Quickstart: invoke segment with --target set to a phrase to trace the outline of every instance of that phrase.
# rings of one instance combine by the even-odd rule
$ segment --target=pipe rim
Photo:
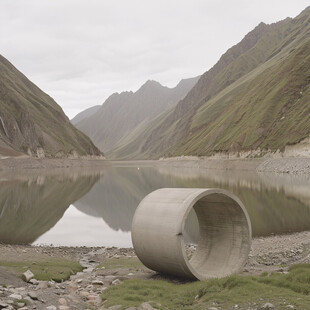
[[[242,210],[247,222],[248,226],[249,239],[249,243],[248,247],[251,248],[252,232],[251,222],[249,216],[243,203],[237,196],[230,192],[226,190],[218,188],[208,188],[198,194],[192,199],[183,215],[182,220],[180,224],[180,230],[181,234],[179,240],[179,245],[181,248],[183,258],[185,263],[187,267],[196,279],[201,280],[205,280],[211,277],[205,276],[197,271],[191,264],[186,254],[186,245],[183,237],[185,228],[185,223],[189,213],[193,208],[196,203],[203,198],[213,194],[222,194],[228,197],[236,202]],[[247,258],[245,257],[240,263],[239,270],[246,264]],[[196,250],[197,252],[198,246]]]

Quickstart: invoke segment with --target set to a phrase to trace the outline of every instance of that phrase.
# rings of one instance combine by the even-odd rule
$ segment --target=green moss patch
[[[12,270],[21,276],[23,273],[29,269],[34,275],[34,278],[38,280],[46,280],[44,281],[53,280],[59,282],[69,279],[70,276],[78,272],[83,270],[82,266],[78,262],[66,260],[51,259],[51,260],[38,261],[28,262],[30,261],[18,262],[14,262],[0,261],[0,266]]]
[[[206,309],[213,306],[229,309],[237,304],[240,309],[258,308],[270,301],[278,309],[287,309],[287,305],[293,305],[297,309],[310,309],[310,264],[306,265],[296,265],[291,268],[288,274],[282,274],[276,273],[259,276],[232,276],[221,279],[214,279],[198,282],[193,282],[185,284],[177,284],[166,281],[158,280],[128,280],[118,286],[111,287],[104,292],[102,297],[107,300],[105,304],[107,306],[117,305],[121,304],[124,308],[132,306],[137,306],[144,302],[152,301],[161,304],[160,309]]]

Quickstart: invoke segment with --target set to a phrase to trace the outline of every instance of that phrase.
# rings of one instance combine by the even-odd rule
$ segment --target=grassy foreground
[[[34,275],[34,278],[38,280],[42,280],[46,281],[51,280],[58,282],[69,279],[70,276],[78,272],[83,270],[82,266],[78,262],[67,260],[52,259],[48,260],[40,261],[36,261],[28,262],[30,261],[18,262],[14,262],[0,261],[0,266],[13,271],[20,275],[29,269]]]
[[[154,301],[153,306],[159,309],[208,309],[208,307],[220,307],[223,309],[231,309],[237,304],[239,309],[258,309],[267,302],[274,304],[277,309],[288,309],[287,305],[293,305],[295,309],[310,309],[310,264],[293,265],[287,274],[274,273],[270,274],[265,273],[260,276],[232,276],[221,279],[215,279],[199,282],[193,282],[185,284],[177,284],[166,281],[158,280],[128,280],[118,286],[113,286],[104,291],[102,298],[107,300],[104,306],[122,305],[123,309],[127,307],[140,305],[143,302]],[[157,303],[163,306],[156,305]]]

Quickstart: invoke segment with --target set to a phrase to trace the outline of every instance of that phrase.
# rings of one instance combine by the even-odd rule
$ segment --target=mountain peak
[[[163,86],[158,82],[154,80],[147,80],[139,89],[138,91],[148,89],[161,88],[165,87]]]

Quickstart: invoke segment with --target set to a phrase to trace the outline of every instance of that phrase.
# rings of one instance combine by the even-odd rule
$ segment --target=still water
[[[159,188],[166,187],[197,187],[201,188],[214,187],[227,189],[235,194],[242,200],[246,207],[252,223],[253,236],[261,236],[299,231],[310,230],[310,175],[293,175],[261,174],[256,173],[192,168],[177,168],[158,165],[153,167],[106,167],[100,170],[71,169],[55,170],[51,172],[39,173],[29,172],[22,174],[13,173],[7,174],[0,174],[0,242],[14,244],[28,243],[33,244],[46,244],[76,246],[110,246],[125,247],[132,246],[130,232],[132,219],[136,208],[141,200],[149,193]],[[188,232],[194,238],[196,225],[194,218],[192,222],[193,232]]]

